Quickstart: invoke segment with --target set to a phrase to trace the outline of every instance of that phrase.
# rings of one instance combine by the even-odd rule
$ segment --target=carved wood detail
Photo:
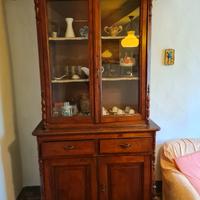
[[[146,103],[146,116],[147,120],[149,120],[150,110],[150,88],[148,84],[147,90]]]

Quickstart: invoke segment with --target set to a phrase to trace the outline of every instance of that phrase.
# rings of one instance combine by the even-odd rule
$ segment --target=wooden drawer
[[[41,152],[43,157],[55,156],[74,155],[88,155],[95,154],[96,148],[96,144],[94,141],[65,141],[63,142],[51,142],[43,143],[41,148]]]
[[[153,150],[153,140],[150,138],[136,138],[134,139],[117,139],[101,140],[100,143],[100,153],[123,153],[140,152],[148,152]]]

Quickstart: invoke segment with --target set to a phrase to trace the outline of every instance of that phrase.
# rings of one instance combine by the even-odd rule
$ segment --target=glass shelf
[[[77,23],[87,23],[89,21],[86,19],[75,19],[74,22]]]
[[[101,36],[101,39],[104,40],[120,40],[125,38],[127,36]],[[137,38],[139,38],[139,35],[136,35]]]
[[[106,40],[119,40],[125,38],[125,36],[101,36],[101,39]]]

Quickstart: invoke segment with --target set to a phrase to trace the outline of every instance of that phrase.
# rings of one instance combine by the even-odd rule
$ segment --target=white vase
[[[65,32],[65,37],[70,38],[76,37],[75,36],[72,24],[74,19],[72,18],[65,18],[65,20],[67,24],[66,33]]]

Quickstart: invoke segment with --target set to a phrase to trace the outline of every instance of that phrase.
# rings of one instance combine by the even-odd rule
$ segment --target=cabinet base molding
[[[25,186],[27,187],[23,187],[21,191],[16,200],[41,200],[41,193],[40,186]]]
[[[26,186],[28,187],[23,187],[23,188],[20,193],[16,200],[41,200],[41,191],[40,186]],[[161,200],[162,194],[162,181],[157,181],[155,182],[156,188],[156,194],[155,199],[157,200]]]

